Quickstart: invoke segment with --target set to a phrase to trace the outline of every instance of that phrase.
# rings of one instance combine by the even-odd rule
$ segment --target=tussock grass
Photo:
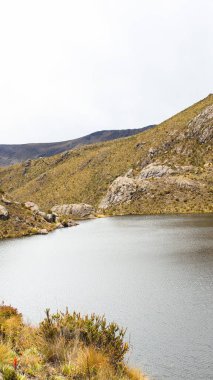
[[[125,354],[128,350],[128,346],[124,341],[124,337],[125,331],[119,327],[116,323],[107,323],[104,317],[93,315],[84,317],[76,313],[58,313],[52,316],[47,309],[46,318],[36,328],[23,323],[22,317],[17,310],[9,306],[2,305],[0,308],[0,375],[2,372],[4,380],[25,380],[33,378],[40,380],[48,379],[51,380],[60,380],[64,379],[77,380],[145,380],[145,378],[140,371],[131,369],[125,365],[124,358]],[[17,358],[18,366],[16,371],[13,366],[14,358]]]

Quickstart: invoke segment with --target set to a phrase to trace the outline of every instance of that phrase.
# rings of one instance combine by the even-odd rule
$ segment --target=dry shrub
[[[27,325],[23,325],[21,330],[17,337],[16,342],[16,344],[21,354],[23,352],[30,347],[36,347],[38,338],[37,329],[31,326]]]
[[[35,374],[41,370],[42,366],[42,359],[41,355],[36,348],[30,348],[26,350],[25,350],[20,357],[19,362],[20,367],[21,367],[24,372],[30,375],[35,376]]]
[[[123,361],[125,355],[128,350],[128,344],[124,340],[125,330],[113,322],[108,324],[104,316],[98,316],[94,314],[83,316],[79,313],[60,313],[50,315],[49,310],[46,310],[46,317],[40,325],[40,334],[49,344],[56,343],[56,345],[60,337],[63,337],[66,344],[70,344],[77,340],[87,347],[93,346],[96,349],[104,353],[109,357],[110,363],[116,367]]]
[[[124,363],[124,356],[128,349],[128,345],[124,341],[125,330],[120,328],[116,323],[107,323],[104,317],[93,315],[84,317],[76,313],[58,313],[54,315],[50,315],[49,311],[46,312],[46,317],[39,327],[32,327],[23,323],[21,314],[15,309],[10,306],[1,305],[0,308],[0,371],[6,380],[23,380],[28,378],[56,380],[68,379],[73,380],[146,380],[138,371],[129,369]],[[14,372],[13,365],[14,356],[18,359],[18,369]]]
[[[125,372],[126,374],[128,379],[133,380],[148,380],[148,378],[142,374],[139,370],[132,368],[127,367],[125,368]]]
[[[1,306],[0,307],[0,338],[4,340],[10,341],[14,343],[20,332],[23,326],[22,317],[22,315],[14,308],[10,306],[7,306],[3,305]]]
[[[108,357],[104,354],[101,352],[96,350],[92,347],[90,347],[83,349],[79,350],[78,357],[77,355],[76,365],[79,371],[84,374],[93,375],[98,373],[98,371],[103,370],[108,372],[112,369],[111,368]]]
[[[0,363],[3,364],[11,364],[13,363],[14,353],[11,349],[7,344],[0,343]]]

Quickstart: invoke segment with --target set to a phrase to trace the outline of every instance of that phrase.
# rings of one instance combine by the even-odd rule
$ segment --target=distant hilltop
[[[153,127],[155,125],[150,125],[145,127],[136,129],[107,130],[98,131],[85,136],[79,138],[66,141],[49,143],[40,143],[18,144],[0,144],[0,166],[7,166],[15,164],[24,161],[41,157],[49,157],[56,154],[62,153],[71,149],[85,145],[128,137],[137,134],[146,130]]]

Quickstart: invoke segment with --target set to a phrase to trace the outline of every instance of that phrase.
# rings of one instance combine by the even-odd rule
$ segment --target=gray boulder
[[[173,184],[182,189],[194,190],[200,187],[199,183],[196,181],[183,176],[180,176],[176,177],[170,177],[167,182]]]
[[[44,218],[47,222],[51,223],[55,223],[57,218],[57,214],[53,213],[49,214],[46,214]]]
[[[117,177],[109,187],[109,188],[106,195],[102,200],[99,206],[100,209],[106,209],[118,204],[126,202],[131,201],[134,195],[137,191],[146,191],[149,187],[150,186],[149,182],[145,180],[143,182],[141,179],[137,178],[131,178],[124,176],[125,177],[120,176],[122,177]]]
[[[166,175],[170,175],[174,173],[174,170],[169,167],[166,165],[159,165],[152,163],[143,168],[142,170],[139,177],[142,179],[149,178],[161,177]]]
[[[38,232],[38,234],[44,235],[48,234],[48,233],[47,229],[40,229],[36,232]]]
[[[59,215],[71,215],[74,217],[79,218],[83,218],[90,217],[94,216],[95,210],[92,205],[82,203],[80,204],[67,204],[57,205],[55,206],[51,209],[52,213],[55,213]]]
[[[66,220],[65,220],[61,222],[62,226],[65,227],[72,227],[77,225],[78,224],[74,221],[70,219]]]
[[[39,209],[38,205],[33,202],[29,201],[27,202],[25,202],[25,207],[29,209],[34,212],[38,212],[39,210]]]
[[[45,212],[41,212],[40,210],[39,215],[41,216],[49,223],[55,223],[57,220],[57,214],[53,213],[49,213],[47,215]]]
[[[197,139],[200,143],[206,143],[212,141],[213,137],[213,105],[209,105],[211,106],[206,107],[202,112],[192,119],[188,125],[187,136],[188,137],[193,138],[193,137]]]
[[[2,201],[3,202],[7,205],[9,205],[13,203],[12,201],[8,199],[7,199],[3,194],[1,199]]]
[[[9,214],[8,211],[4,206],[0,205],[0,220],[7,220],[9,218]]]

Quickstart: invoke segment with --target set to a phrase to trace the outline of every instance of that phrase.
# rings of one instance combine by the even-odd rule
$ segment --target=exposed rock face
[[[17,237],[29,235],[38,234],[45,235],[54,230],[58,228],[71,227],[78,224],[69,218],[61,218],[55,213],[46,213],[40,210],[36,204],[30,201],[24,204],[8,199],[3,195],[0,200],[2,202],[7,206],[0,204],[0,240],[5,238],[12,237]]]
[[[64,228],[68,227],[72,227],[78,225],[76,222],[70,219],[66,220],[65,220],[61,222],[61,226],[63,226],[59,228],[66,227]]]
[[[8,211],[4,206],[0,205],[0,219],[3,220],[7,220],[9,218],[9,214]]]
[[[188,137],[193,138],[191,137],[196,137],[200,143],[206,143],[212,140],[213,138],[213,105],[209,105],[211,106],[206,107],[202,112],[193,119],[192,119],[188,125]]]
[[[186,129],[180,133],[177,129],[169,133],[164,141],[159,144],[149,148],[146,156],[134,166],[134,170],[130,168],[127,173],[115,179],[108,189],[107,193],[100,203],[99,207],[104,210],[112,208],[118,204],[126,203],[124,208],[128,210],[128,205],[133,202],[140,207],[140,203],[142,204],[146,197],[147,210],[150,205],[150,199],[155,199],[160,203],[166,205],[173,202],[171,194],[176,194],[177,199],[184,199],[184,202],[191,202],[196,196],[200,197],[201,193],[205,194],[205,199],[210,199],[210,195],[211,182],[205,180],[208,178],[212,163],[212,159],[210,155],[213,136],[213,104],[204,109],[186,125]],[[197,159],[191,160],[194,155],[194,142],[190,139],[196,139],[199,145],[198,151],[203,154],[202,149],[206,149],[208,164],[204,164],[197,154]],[[175,161],[172,156],[176,154],[182,156]],[[136,149],[141,148],[140,144],[136,144]],[[208,143],[207,149],[201,145]]]
[[[31,163],[31,160],[28,160],[23,163],[24,168],[23,171],[23,175],[26,175],[27,172],[30,167]]]
[[[184,173],[196,171],[199,169],[197,168],[192,165],[187,165],[185,166],[176,166],[175,168],[178,173]]]
[[[140,177],[141,179],[146,178],[150,178],[161,177],[166,175],[170,175],[174,173],[174,170],[173,170],[169,167],[166,165],[157,165],[153,163],[152,163],[143,168],[140,174]]]
[[[93,216],[95,212],[95,210],[92,205],[81,203],[83,204],[66,204],[58,205],[54,206],[51,210],[53,213],[57,213],[59,215],[71,215],[74,217],[79,218],[83,218]]]
[[[132,196],[135,192],[137,188],[137,185],[135,180],[131,178],[125,177],[117,177],[110,186],[106,195],[100,204],[100,208],[105,209],[109,207],[109,205],[114,205],[130,200]]]
[[[158,188],[162,190],[170,185],[174,186],[178,189],[188,190],[193,191],[199,188],[200,184],[196,181],[184,176],[183,174],[197,171],[197,168],[191,165],[185,166],[175,166],[175,170],[166,165],[156,162],[148,165],[141,170],[140,174],[134,177],[131,169],[123,176],[116,178],[110,186],[105,197],[102,200],[99,205],[99,209],[105,210],[119,204],[131,202],[136,196],[142,193],[147,194],[153,199],[152,191]]]
[[[125,177],[120,177],[116,178],[110,186],[106,195],[103,199],[99,205],[100,209],[106,209],[111,206],[116,205],[120,203],[126,202],[131,200],[134,195],[137,191],[145,191],[149,186],[149,185],[148,181],[142,181],[141,179],[137,178],[131,178],[124,176]]]
[[[42,211],[38,211],[38,214],[44,218],[47,222],[51,223],[55,223],[57,220],[57,214],[54,213],[48,214]]]
[[[47,222],[51,223],[55,223],[57,219],[57,214],[53,213],[49,214],[45,214],[44,218]]]
[[[7,199],[3,194],[1,199],[3,203],[4,202],[7,206],[8,205],[12,203],[12,201],[8,199]]]
[[[40,211],[39,206],[33,202],[29,201],[25,203],[25,207],[28,209],[30,209],[33,213],[38,214],[42,217],[48,222],[51,223],[55,223],[57,218],[57,214],[53,213],[50,213],[48,214],[42,211]]]
[[[34,212],[38,212],[39,210],[39,209],[38,205],[33,202],[29,201],[25,203],[25,207],[29,209]]]
[[[194,180],[192,180],[183,176],[179,176],[177,177],[173,177],[169,178],[169,182],[173,184],[174,184],[179,187],[179,188],[192,190],[197,188],[199,187],[199,183],[198,183]]]
[[[133,169],[131,169],[133,168],[129,169],[125,175],[126,177],[131,178],[133,177]]]

